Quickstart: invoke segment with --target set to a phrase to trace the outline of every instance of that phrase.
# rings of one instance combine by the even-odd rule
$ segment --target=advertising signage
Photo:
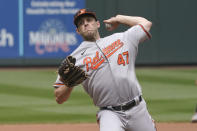
[[[14,0],[0,0],[0,19],[1,17],[0,24],[0,58],[16,58],[19,56],[18,52],[19,48],[18,43],[18,6],[18,2]]]
[[[4,21],[0,21],[0,58],[12,57],[31,58],[63,58],[69,54],[81,43],[82,39],[76,32],[75,27],[73,23],[73,15],[80,9],[85,7],[85,0],[15,0],[17,1],[9,0],[0,0],[0,6],[4,7],[0,9],[0,16],[3,17]],[[13,8],[7,8],[12,4]],[[10,18],[6,16],[9,14]]]

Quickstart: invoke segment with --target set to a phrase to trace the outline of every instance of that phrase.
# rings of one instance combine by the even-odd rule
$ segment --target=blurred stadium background
[[[145,17],[153,22],[153,26],[151,31],[152,39],[144,44],[140,45],[138,58],[137,59],[137,65],[144,65],[190,65],[197,64],[197,51],[196,53],[197,46],[196,42],[197,18],[196,14],[197,10],[195,7],[197,3],[196,0],[172,0],[174,1],[166,0],[123,0],[125,1],[117,0],[98,0],[100,1],[92,0],[14,0],[16,1],[8,0],[0,0],[0,7],[1,11],[0,14],[1,18],[0,25],[0,66],[57,66],[61,60],[80,44],[82,40],[80,36],[75,33],[75,28],[73,24],[73,14],[80,8],[86,7],[95,10],[102,26],[100,30],[102,36],[108,35],[114,32],[107,32],[104,28],[102,21],[111,17],[117,14],[132,15]],[[115,31],[124,31],[127,27],[122,26]]]
[[[62,105],[57,105],[54,98],[52,85],[56,78],[56,68],[64,57],[71,53],[81,42],[82,38],[75,33],[75,28],[73,24],[73,15],[78,9],[86,7],[96,11],[98,18],[101,23],[100,31],[102,36],[110,35],[114,32],[107,32],[104,27],[102,21],[111,17],[117,14],[132,15],[145,17],[153,22],[153,26],[151,31],[152,39],[140,45],[139,52],[136,63],[137,67],[143,66],[143,68],[137,68],[136,73],[143,88],[144,96],[147,101],[150,112],[155,120],[161,122],[172,121],[179,122],[190,121],[197,103],[197,87],[194,82],[197,78],[197,44],[196,40],[197,34],[197,15],[196,0],[137,0],[13,0],[1,0],[0,3],[0,67],[0,123],[23,123],[78,122],[96,122],[95,114],[98,109],[94,107],[89,97],[84,92],[81,86],[75,89],[69,101]],[[124,31],[127,27],[121,26],[115,31]],[[22,67],[15,69],[6,67]]]

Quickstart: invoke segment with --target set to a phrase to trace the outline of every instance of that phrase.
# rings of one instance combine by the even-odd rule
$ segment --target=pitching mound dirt
[[[28,124],[26,125],[0,125],[0,131],[99,131],[99,128],[97,124],[36,124],[30,125],[32,124]],[[197,123],[156,123],[157,129],[157,131],[197,131]]]

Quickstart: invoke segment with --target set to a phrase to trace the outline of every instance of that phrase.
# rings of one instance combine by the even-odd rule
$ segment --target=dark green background
[[[98,0],[100,1],[92,0],[86,0],[87,2],[86,4],[88,8],[93,9],[96,11],[100,21],[103,21],[103,19],[107,19],[117,14],[121,14],[135,16],[141,16],[146,18],[151,21],[152,21],[153,25],[151,31],[152,36],[153,36],[151,40],[144,43],[140,45],[139,52],[137,60],[137,64],[197,64],[197,40],[196,42],[197,34],[196,32],[197,28],[197,16],[196,14],[197,10],[196,6],[197,2],[196,0],[139,0]],[[106,32],[103,26],[100,31],[103,36],[110,34],[112,32]],[[117,30],[122,31],[126,28],[125,27],[121,27]]]

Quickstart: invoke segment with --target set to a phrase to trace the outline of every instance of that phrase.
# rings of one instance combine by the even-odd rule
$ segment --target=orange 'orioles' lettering
[[[102,50],[103,54],[104,52],[104,55],[108,56],[106,57],[108,58],[113,54],[120,48],[123,46],[123,42],[119,41],[121,40],[119,38],[118,40],[114,42]]]
[[[102,53],[100,56],[98,51],[96,51],[96,53],[95,57],[91,58],[92,57],[88,57],[84,58],[83,63],[84,64],[85,64],[87,72],[91,69],[90,68],[93,70],[96,70],[105,60],[102,55]],[[115,41],[106,47],[107,48],[102,49],[103,54],[108,58],[112,55],[125,44],[119,40],[121,39],[119,39]]]
[[[124,64],[122,65],[125,66],[125,61],[122,55],[124,55],[125,56],[126,54],[126,64],[129,64],[129,54],[127,50],[126,52],[122,52],[124,53],[118,55],[118,60],[117,61],[118,65]]]
[[[89,70],[89,66],[88,65],[91,64],[91,67],[92,69],[92,65],[91,62],[92,64],[91,59],[91,57],[87,57],[83,60],[83,64],[85,64],[86,66],[87,73]]]
[[[83,64],[87,65],[86,66],[87,73],[89,70],[89,65],[90,63],[90,68],[94,70],[96,70],[104,61],[104,60],[103,56],[100,56],[99,58],[99,53],[97,50],[96,55],[93,59],[93,61],[91,57],[87,57],[83,60]]]

